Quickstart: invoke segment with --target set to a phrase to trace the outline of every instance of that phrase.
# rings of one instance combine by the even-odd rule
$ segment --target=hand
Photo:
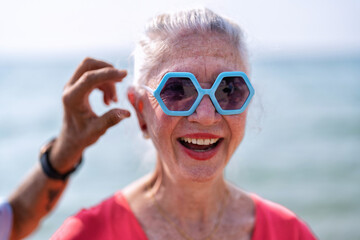
[[[107,106],[112,102],[117,102],[117,97],[115,83],[121,81],[128,73],[124,70],[120,70],[116,69],[110,64],[90,58],[86,58],[79,66],[72,77],[66,85],[62,96],[64,111],[64,116],[62,129],[60,134],[54,143],[50,155],[50,161],[54,168],[62,174],[70,170],[76,165],[80,158],[84,149],[88,146],[96,142],[106,131],[109,128],[120,122],[121,120],[130,116],[130,112],[123,109],[113,109],[98,117],[92,110],[88,98],[91,92],[96,88],[101,90],[104,95],[104,102]]]

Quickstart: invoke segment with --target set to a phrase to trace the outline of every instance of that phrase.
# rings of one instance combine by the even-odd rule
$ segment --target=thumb
[[[124,119],[130,117],[130,112],[124,109],[113,109],[111,110],[110,110],[101,116],[96,120],[96,130],[101,133],[105,133],[107,129],[115,125]]]

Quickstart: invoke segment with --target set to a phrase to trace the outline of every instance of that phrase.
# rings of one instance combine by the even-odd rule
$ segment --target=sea
[[[360,54],[303,55],[277,56],[278,55],[257,56],[252,58],[250,78],[255,90],[255,96],[249,107],[246,134],[226,169],[226,178],[240,188],[281,204],[292,210],[309,225],[319,239],[336,240],[353,240],[360,239],[360,60]],[[61,99],[64,86],[80,62],[87,55],[60,55],[0,57],[0,196],[7,197],[17,188],[38,160],[39,150],[42,145],[59,134],[62,122],[63,111]],[[133,116],[110,129],[98,141],[84,152],[84,160],[79,170],[72,176],[67,188],[55,210],[44,219],[38,229],[26,239],[48,239],[59,227],[67,217],[73,215],[82,208],[86,208],[98,203],[153,169],[156,157],[156,153],[150,140],[145,140],[140,132],[134,112],[128,102],[125,94],[127,87],[132,84],[132,60],[129,53],[124,51],[102,53],[91,57],[98,58],[111,63],[116,67],[129,70],[129,74],[125,80],[117,85],[120,102],[107,107],[102,103],[102,93],[95,91],[90,95],[90,102],[95,112],[100,115],[114,107],[130,109]]]

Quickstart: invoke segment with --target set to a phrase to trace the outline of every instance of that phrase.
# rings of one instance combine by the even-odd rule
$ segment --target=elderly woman
[[[291,212],[283,207],[263,199],[254,194],[245,192],[224,180],[224,170],[234,152],[244,137],[248,106],[254,91],[246,74],[249,70],[240,28],[234,23],[205,8],[157,16],[147,26],[144,37],[139,43],[135,52],[135,83],[128,91],[128,98],[136,112],[141,131],[152,140],[157,152],[157,166],[153,173],[140,179],[93,208],[82,211],[66,220],[51,239],[132,239],[136,240],[187,239],[251,239],[256,240],[271,239],[275,240],[290,239],[316,239],[306,225]],[[116,69],[107,63],[87,58],[79,67],[65,88],[63,98],[65,118],[61,134],[48,150],[50,163],[56,159],[63,159],[62,163],[52,167],[61,176],[71,171],[81,158],[82,151],[97,140],[109,127],[130,116],[128,111],[114,108],[100,117],[93,113],[88,102],[88,96],[93,89],[98,88],[104,92],[104,101],[107,105],[112,101],[117,101],[115,83],[121,81],[126,75],[125,71]]]

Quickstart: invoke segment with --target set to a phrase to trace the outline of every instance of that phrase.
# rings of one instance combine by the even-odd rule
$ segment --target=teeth
[[[181,142],[182,141],[189,143],[200,145],[210,145],[215,143],[220,139],[218,138],[203,139],[187,138],[181,138]]]

